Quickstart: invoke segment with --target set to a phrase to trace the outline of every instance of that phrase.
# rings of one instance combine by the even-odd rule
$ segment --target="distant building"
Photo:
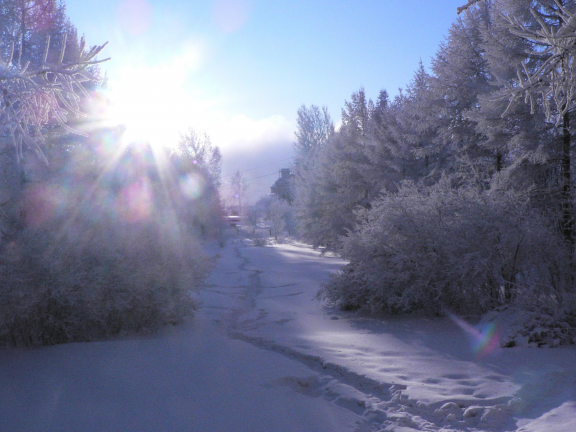
[[[241,220],[240,216],[232,215],[231,216],[227,216],[227,220],[230,226],[232,227],[236,227],[240,224]]]
[[[271,193],[284,200],[285,200],[291,203],[294,195],[294,174],[291,174],[289,168],[284,168],[280,170],[280,177],[276,181],[271,187]]]

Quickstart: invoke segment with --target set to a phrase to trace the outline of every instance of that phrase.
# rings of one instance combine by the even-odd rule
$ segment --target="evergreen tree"
[[[88,95],[86,88],[99,80],[95,68],[102,60],[95,59],[105,45],[85,49],[84,41],[77,42],[75,30],[66,17],[63,4],[52,0],[5,0],[0,3],[1,18],[0,23],[0,114],[0,170],[0,182],[3,192],[0,204],[11,203],[9,213],[14,213],[15,209],[13,205],[21,191],[25,178],[22,162],[27,151],[47,163],[43,148],[46,142],[45,136],[47,128],[59,128],[69,132],[80,133],[68,125],[69,115],[81,118],[80,100]]]
[[[421,62],[412,80],[408,85],[406,91],[401,94],[399,102],[400,108],[398,117],[401,127],[402,140],[412,156],[403,173],[403,177],[418,180],[436,178],[440,171],[446,167],[448,154],[445,150],[439,137],[440,117],[438,113],[443,102],[442,96],[438,96],[432,92],[430,85],[431,76],[425,70]]]
[[[432,75],[429,80],[435,106],[434,111],[437,117],[437,144],[444,153],[448,153],[451,160],[442,164],[445,171],[460,172],[465,177],[486,187],[492,174],[500,169],[501,157],[500,150],[487,146],[484,134],[477,130],[477,122],[470,114],[480,106],[482,96],[491,91],[490,80],[483,45],[481,29],[489,23],[489,7],[483,6],[469,11],[457,20],[451,27],[445,42],[441,43],[438,51],[432,61]]]

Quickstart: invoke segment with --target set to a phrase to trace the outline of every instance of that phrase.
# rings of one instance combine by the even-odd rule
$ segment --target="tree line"
[[[552,314],[567,316],[576,310],[574,275],[575,212],[573,179],[576,29],[576,2],[569,0],[480,0],[463,6],[427,70],[421,63],[406,88],[392,99],[384,89],[373,102],[361,87],[342,108],[342,125],[336,130],[326,108],[301,106],[297,116],[294,211],[299,234],[310,243],[340,252],[350,263],[323,288],[318,296],[341,307],[375,311],[402,312],[425,309],[435,312],[482,313],[504,305],[546,309]]]

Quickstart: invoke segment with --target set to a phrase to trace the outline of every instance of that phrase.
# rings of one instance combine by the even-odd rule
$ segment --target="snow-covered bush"
[[[64,3],[51,0],[32,2],[10,2],[0,7],[3,19],[0,23],[0,86],[3,96],[0,106],[0,291],[0,345],[41,345],[101,338],[123,333],[152,331],[164,324],[179,322],[194,309],[189,290],[198,286],[211,268],[209,260],[201,253],[196,233],[211,234],[218,232],[222,221],[218,189],[221,159],[218,148],[212,147],[207,137],[199,137],[192,131],[183,137],[172,157],[138,144],[128,145],[120,140],[121,128],[98,127],[100,106],[92,112],[90,99],[98,107],[98,92],[89,95],[99,81],[98,56],[106,44],[87,48],[66,16]],[[91,133],[84,138],[72,138],[70,131],[83,136],[88,129]],[[82,122],[85,112],[89,113],[89,121]]]
[[[211,268],[210,260],[199,250],[198,241],[184,228],[173,224],[165,225],[169,217],[168,212],[154,219],[131,220],[123,217],[115,206],[122,206],[122,195],[115,197],[100,192],[94,195],[89,203],[81,199],[85,189],[77,189],[63,199],[61,184],[39,186],[41,190],[27,189],[24,194],[28,196],[22,207],[25,227],[7,238],[0,248],[0,345],[42,345],[99,339],[120,334],[153,331],[166,324],[175,324],[193,312],[195,306],[189,292],[198,286]],[[65,199],[65,203],[55,201]],[[101,206],[107,202],[108,208]]]
[[[495,312],[496,319],[501,323],[500,327],[504,329],[501,335],[501,347],[507,347],[521,346],[526,347],[556,347],[562,345],[568,345],[576,343],[576,309],[562,308],[539,307],[539,305],[531,305],[530,310],[523,310],[519,308],[511,308]],[[491,318],[489,313],[483,319]]]
[[[546,304],[562,307],[569,304],[573,295],[569,253],[557,231],[547,223],[547,219],[530,208],[527,201],[519,194],[494,190],[481,192],[471,187],[452,188],[450,179],[444,178],[433,187],[420,187],[410,182],[402,183],[397,194],[387,193],[374,202],[371,209],[357,210],[358,226],[343,239],[342,256],[351,261],[320,290],[319,297],[344,308],[357,308],[378,311],[398,312],[425,309],[441,314],[444,309],[461,313],[482,313],[499,305],[515,302],[524,302]]]

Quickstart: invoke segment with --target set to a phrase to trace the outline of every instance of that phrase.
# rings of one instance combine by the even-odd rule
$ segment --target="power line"
[[[278,175],[278,171],[276,171],[276,172],[264,175],[250,179],[247,180],[251,181],[249,180],[254,180],[262,178],[273,175]]]
[[[292,160],[294,158],[290,157],[288,158],[284,158],[284,159],[272,162],[245,170],[241,172],[244,173],[260,168],[275,164],[281,162],[288,160]],[[264,177],[274,174],[278,173],[277,172],[261,176]],[[234,173],[233,175],[226,176],[225,178],[229,178],[233,177]],[[251,180],[254,180],[262,177],[258,177],[253,179]]]
[[[251,168],[247,170],[244,170],[244,172],[252,171],[253,170],[263,167],[271,165],[277,163],[292,159],[292,157],[288,158],[287,158],[277,161],[268,163],[264,165],[259,166],[254,168]]]

